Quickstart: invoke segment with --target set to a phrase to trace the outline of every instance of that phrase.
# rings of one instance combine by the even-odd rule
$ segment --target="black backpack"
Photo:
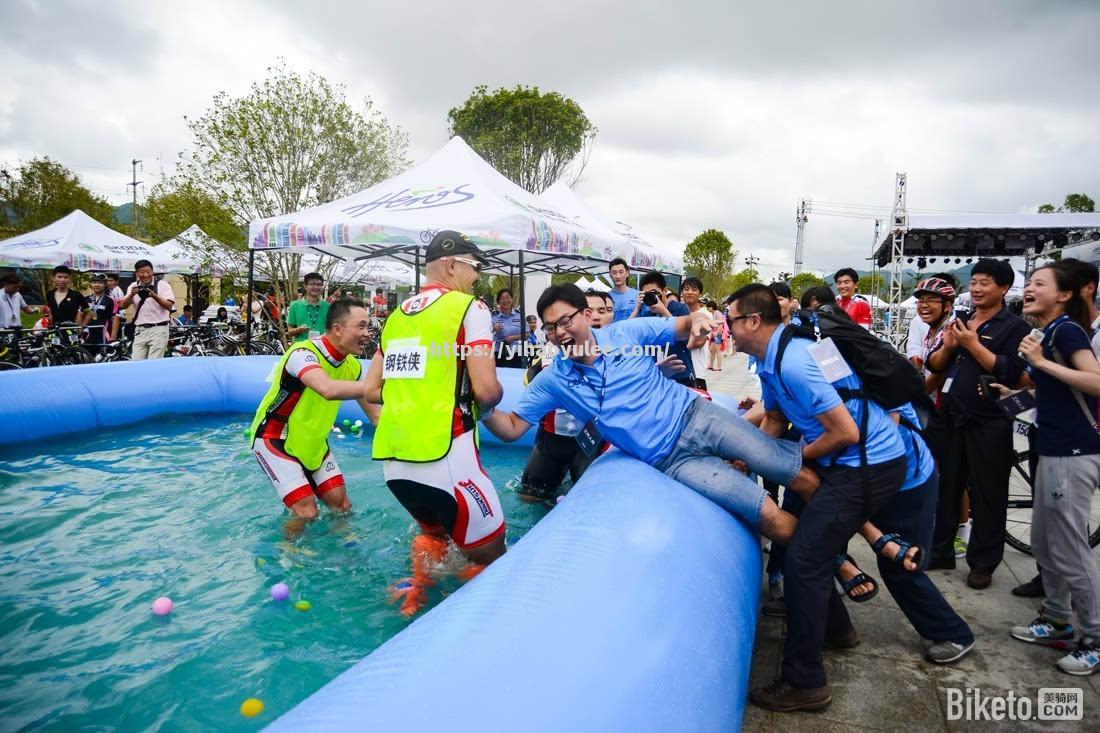
[[[776,376],[782,386],[782,357],[792,338],[803,338],[815,341],[830,338],[853,372],[859,376],[863,386],[859,390],[837,387],[837,391],[842,400],[860,399],[874,402],[888,410],[912,403],[920,421],[920,425],[913,425],[903,417],[902,424],[920,435],[933,408],[933,404],[924,390],[924,381],[920,372],[900,353],[889,344],[854,322],[840,307],[829,303],[815,311],[798,311],[799,325],[789,324],[781,334],[775,359]],[[864,487],[866,493],[866,440],[869,410],[864,408],[861,415],[859,444],[861,471],[864,475]]]

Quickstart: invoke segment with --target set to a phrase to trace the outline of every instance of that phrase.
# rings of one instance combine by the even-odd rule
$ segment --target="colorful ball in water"
[[[357,419],[354,423],[355,426],[360,428],[362,427],[364,423],[361,419]]]
[[[295,608],[300,611],[305,612],[311,610],[311,605],[309,601],[305,600],[300,600],[295,603]]]
[[[349,427],[352,423],[350,419],[344,419],[341,423],[343,427]]]
[[[243,428],[243,436],[247,438],[248,437],[250,436],[251,431],[249,428],[245,428],[244,430]]]
[[[353,424],[350,429],[353,434],[358,434],[362,428],[358,425]]]
[[[288,599],[290,594],[289,586],[286,583],[280,582],[273,585],[270,590],[271,598],[276,601],[284,601]]]
[[[241,705],[239,709],[240,714],[247,718],[252,718],[259,714],[263,711],[264,705],[262,701],[256,698],[247,698]]]
[[[173,603],[171,599],[167,597],[159,597],[152,603],[152,610],[155,615],[160,616],[165,616],[171,613],[173,607]]]
[[[342,432],[340,428],[336,426],[334,426],[332,430],[333,433],[340,433]]]

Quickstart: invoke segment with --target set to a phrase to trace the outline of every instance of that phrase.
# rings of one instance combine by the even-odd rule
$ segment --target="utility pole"
[[[761,260],[754,255],[750,255],[745,258],[747,269],[755,269],[755,265]]]
[[[807,214],[810,212],[811,202],[805,198],[800,200],[796,212],[796,236],[794,266],[793,271],[796,276],[802,272],[803,262],[804,228],[808,218]]]
[[[136,177],[139,165],[143,162],[138,159],[132,159],[132,182],[127,184],[127,187],[132,187],[133,191],[132,206],[132,225],[135,235],[138,233],[138,220],[137,201],[138,185],[143,183],[143,181],[138,181]]]

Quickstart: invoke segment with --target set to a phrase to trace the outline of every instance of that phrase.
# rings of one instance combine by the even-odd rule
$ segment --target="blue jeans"
[[[758,529],[763,504],[768,495],[755,480],[734,469],[727,461],[736,459],[744,461],[752,471],[771,481],[787,486],[795,479],[802,465],[801,448],[797,443],[772,438],[740,417],[703,398],[696,398],[684,413],[680,434],[670,454],[654,466]]]
[[[950,641],[965,645],[975,641],[971,629],[949,604],[932,581],[924,572],[908,573],[897,563],[878,556],[877,561],[879,572],[888,590],[906,617],[920,636],[933,642]],[[926,567],[931,558],[931,547],[938,500],[939,475],[935,471],[924,484],[899,493],[872,517],[871,521],[885,534],[894,533],[922,549],[922,564]]]

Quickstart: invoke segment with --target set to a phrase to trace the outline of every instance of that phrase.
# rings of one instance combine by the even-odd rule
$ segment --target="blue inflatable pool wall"
[[[451,731],[730,731],[740,727],[752,652],[761,569],[757,536],[721,509],[656,470],[615,450],[595,462],[569,496],[483,574],[273,723],[271,730],[425,730],[439,726]],[[266,388],[272,357],[222,357],[47,368],[0,374],[0,443],[14,443],[71,431],[139,422],[167,413],[252,412]],[[522,389],[520,370],[502,370],[506,410]],[[340,417],[363,418],[359,406],[346,404]]]

